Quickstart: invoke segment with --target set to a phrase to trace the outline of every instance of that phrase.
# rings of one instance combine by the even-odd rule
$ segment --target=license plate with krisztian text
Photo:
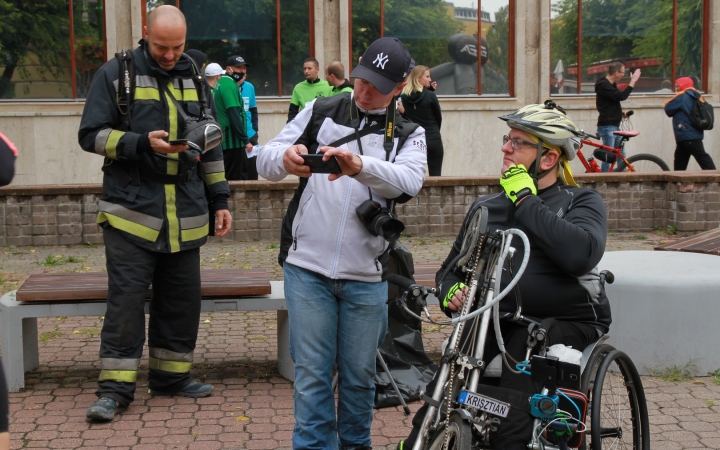
[[[459,396],[458,402],[467,406],[495,415],[505,418],[508,414],[510,408],[509,404],[495,400],[491,398],[483,396],[467,391],[462,391]]]

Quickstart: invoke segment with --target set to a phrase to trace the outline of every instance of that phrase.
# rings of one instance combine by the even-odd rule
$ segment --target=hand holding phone
[[[171,145],[187,145],[188,142],[187,139],[176,139],[174,140],[170,140],[167,142]]]
[[[312,173],[331,173],[338,174],[343,172],[335,156],[331,156],[327,161],[323,161],[323,156],[322,152],[317,154],[302,154],[298,155],[304,160],[304,165],[309,166]]]

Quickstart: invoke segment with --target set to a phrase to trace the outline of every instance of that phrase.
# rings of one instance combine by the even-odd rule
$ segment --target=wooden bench
[[[655,247],[654,250],[665,251],[674,251],[700,253],[720,256],[720,228],[711,230],[692,236],[674,241],[670,243]]]
[[[441,263],[437,262],[433,263],[415,264],[414,267],[415,271],[414,278],[416,284],[436,288],[435,279],[436,274],[441,267]]]
[[[31,275],[17,291],[5,294],[0,299],[0,339],[3,364],[10,392],[16,392],[24,387],[24,373],[39,366],[37,317],[77,316],[102,316],[106,313],[107,273],[65,274],[47,274]],[[269,281],[265,269],[232,269],[228,270],[201,270],[202,289],[201,312],[276,310],[278,321],[278,366],[282,375],[292,379],[294,375],[294,369],[289,353],[289,338],[287,314],[282,281]],[[146,302],[146,314],[149,306]]]

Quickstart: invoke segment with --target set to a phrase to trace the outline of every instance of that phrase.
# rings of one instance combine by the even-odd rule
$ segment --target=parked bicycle
[[[396,301],[409,314],[423,321],[441,325],[454,325],[453,331],[444,350],[433,393],[423,396],[428,408],[412,450],[464,450],[489,448],[491,432],[512,407],[534,416],[532,437],[526,448],[541,450],[563,450],[568,448],[649,450],[649,421],[642,382],[633,363],[627,355],[604,343],[605,337],[585,349],[580,364],[564,361],[548,353],[546,330],[541,322],[522,315],[520,303],[515,313],[499,313],[499,302],[516,286],[528,263],[530,246],[527,236],[519,229],[489,232],[486,207],[479,208],[477,240],[473,237],[469,248],[458,256],[467,275],[468,299],[453,320],[442,322],[435,321],[428,312],[426,299],[436,289],[417,285],[413,281],[396,274],[389,275],[388,281],[406,290]],[[499,331],[499,320],[511,320],[528,326],[528,337],[525,361],[511,365],[509,356],[502,353],[491,362],[484,359],[485,346],[491,319]],[[541,383],[543,389],[529,398],[526,394],[481,383],[481,379],[499,375],[504,370],[519,370]],[[501,290],[500,281],[505,261],[516,253],[511,244],[514,237],[523,240],[525,250],[520,268],[506,287]],[[426,318],[419,317],[407,305],[408,301],[421,306]],[[601,272],[601,282],[613,283],[613,276],[610,272]],[[502,351],[502,337],[496,330],[496,337]]]
[[[581,146],[577,153],[581,162],[588,173],[601,172],[601,168],[596,160],[610,164],[609,172],[646,172],[669,171],[669,166],[659,157],[655,155],[645,153],[637,154],[625,157],[623,153],[626,144],[631,138],[639,135],[639,131],[630,129],[629,119],[635,112],[631,110],[626,112],[626,117],[623,119],[622,130],[613,132],[614,135],[623,137],[618,148],[613,148],[590,140],[590,138],[601,140],[600,135],[593,135],[585,133],[581,140]],[[586,158],[581,151],[584,145],[588,145],[596,148],[593,152],[593,156]]]

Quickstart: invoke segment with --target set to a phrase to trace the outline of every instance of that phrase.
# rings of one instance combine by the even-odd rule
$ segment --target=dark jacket
[[[630,85],[622,91],[618,89],[616,83],[612,83],[605,77],[603,77],[595,83],[596,103],[596,107],[599,113],[597,126],[614,126],[619,127],[622,117],[622,109],[620,102],[626,100],[634,89]]]
[[[687,89],[667,102],[664,109],[667,116],[672,118],[672,124],[676,142],[695,140],[702,140],[704,137],[704,131],[700,129],[693,127],[689,119],[695,100],[701,97],[700,93],[693,89]]]
[[[440,129],[442,120],[441,109],[436,94],[424,88],[421,92],[414,92],[409,96],[405,94],[401,95],[401,100],[406,113],[402,114],[409,120],[421,126],[425,129],[426,139],[441,139]]]
[[[135,77],[134,98],[131,103],[129,129],[125,125],[117,104],[119,69],[118,59],[114,58],[103,65],[95,75],[88,93],[78,134],[79,144],[85,151],[105,157],[102,198],[98,206],[98,222],[104,227],[112,227],[122,232],[125,238],[143,248],[159,252],[170,253],[199,247],[206,242],[209,230],[208,201],[203,180],[186,165],[176,160],[177,155],[169,155],[173,160],[164,159],[152,150],[148,137],[149,131],[164,130],[169,133],[168,140],[178,139],[182,134],[183,123],[174,103],[168,100],[164,84],[189,115],[198,115],[200,111],[197,90],[191,78],[192,72],[189,57],[183,57],[169,73],[159,67],[146,51],[146,43],[143,39],[141,46],[132,51]],[[212,210],[227,209],[228,184],[225,178],[221,146],[204,153],[198,165],[204,169]]]
[[[558,182],[524,201],[516,208],[503,192],[478,198],[472,206],[447,258],[436,276],[436,280],[439,291],[438,298],[444,298],[455,283],[465,280],[465,274],[455,267],[447,267],[460,252],[469,222],[477,208],[484,206],[488,208],[490,230],[518,228],[527,234],[531,247],[528,265],[518,285],[522,302],[522,311],[524,315],[541,319],[549,318],[589,324],[606,334],[611,322],[610,304],[600,283],[598,265],[604,253],[607,234],[607,215],[601,195],[592,189],[569,187]],[[501,302],[500,310],[506,312],[516,312],[516,293],[512,291]],[[515,272],[519,269],[524,251],[523,242],[518,239],[511,242],[518,252],[513,260]],[[508,271],[503,269],[502,288],[508,285],[510,278]]]

